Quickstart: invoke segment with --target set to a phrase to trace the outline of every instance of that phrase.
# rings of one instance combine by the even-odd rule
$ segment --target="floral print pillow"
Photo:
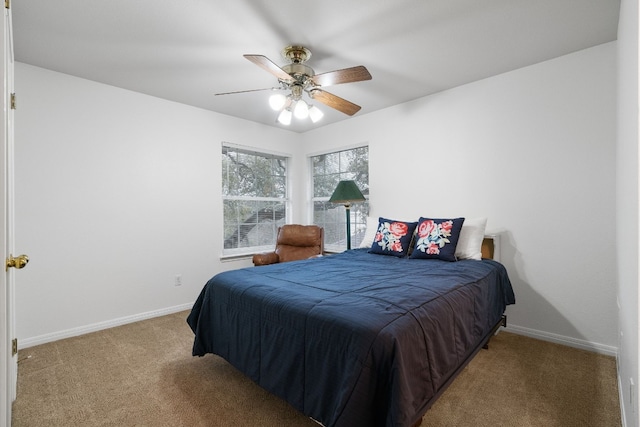
[[[439,219],[425,218],[421,217],[418,222],[415,239],[415,245],[410,258],[432,258],[450,261],[456,261],[455,252],[461,229],[464,222],[464,218],[445,219]]]
[[[402,257],[407,255],[413,236],[414,231],[417,224],[416,222],[407,222],[388,219],[379,217],[378,228],[373,243],[369,252],[372,253]]]

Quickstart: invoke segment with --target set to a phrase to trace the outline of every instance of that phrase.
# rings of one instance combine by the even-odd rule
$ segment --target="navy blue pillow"
[[[439,259],[449,261],[456,261],[455,252],[461,229],[465,218],[441,219],[425,218],[421,217],[418,222],[415,239],[415,243],[411,257],[413,259]]]
[[[369,252],[371,253],[401,257],[406,256],[413,237],[417,222],[407,222],[388,219],[379,217],[378,228],[373,243]]]

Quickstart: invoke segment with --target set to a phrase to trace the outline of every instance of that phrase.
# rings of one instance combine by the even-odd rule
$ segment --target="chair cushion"
[[[311,246],[320,246],[322,236],[320,227],[313,225],[307,225],[309,226],[294,224],[290,224],[280,227],[277,239],[277,246],[283,245],[290,246],[306,247]]]
[[[289,224],[281,227],[278,233],[276,251],[279,257],[279,262],[286,262],[296,260],[305,259],[322,253],[322,229],[314,225],[307,225]]]
[[[306,247],[283,245],[279,245],[276,251],[279,258],[279,262],[285,262],[306,259],[314,256],[319,254],[319,247]]]

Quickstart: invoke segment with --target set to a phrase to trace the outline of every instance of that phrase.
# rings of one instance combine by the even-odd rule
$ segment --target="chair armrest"
[[[273,264],[279,262],[279,255],[275,252],[270,252],[266,253],[254,254],[253,259],[254,266],[259,266]]]

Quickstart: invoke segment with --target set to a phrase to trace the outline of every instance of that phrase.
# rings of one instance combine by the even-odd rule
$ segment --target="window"
[[[224,228],[223,255],[233,255],[248,254],[275,247],[277,228],[286,222],[289,201],[287,194],[287,157],[254,151],[223,143],[222,150],[222,189]]]
[[[369,192],[368,147],[366,146],[346,150],[313,156],[311,158],[312,182],[313,194],[312,198],[313,208],[313,223],[324,227],[325,241],[325,249],[329,251],[341,251],[346,249],[346,215],[344,206],[328,202],[328,201],[340,180],[354,180],[365,197],[368,198]],[[369,210],[368,201],[352,204],[350,211],[351,235],[351,248],[358,247],[363,238],[366,227],[366,218]]]

